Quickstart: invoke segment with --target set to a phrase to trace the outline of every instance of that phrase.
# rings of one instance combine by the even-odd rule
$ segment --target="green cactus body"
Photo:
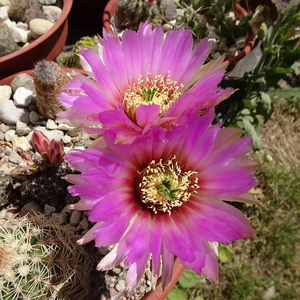
[[[77,299],[86,299],[88,291],[88,274],[91,267],[91,262],[84,249],[71,240],[74,235],[74,231],[54,223],[51,220],[39,215],[33,217],[11,218],[7,220],[1,220],[0,235],[0,300],[33,300],[37,299],[41,300]]]
[[[82,68],[80,63],[80,59],[79,54],[81,53],[81,49],[83,48],[87,48],[92,50],[98,53],[98,43],[99,37],[96,35],[92,37],[86,36],[87,37],[83,37],[78,41],[77,41],[73,48],[73,52],[72,63],[73,68],[83,69]]]

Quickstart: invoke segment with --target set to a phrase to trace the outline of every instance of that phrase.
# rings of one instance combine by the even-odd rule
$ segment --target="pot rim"
[[[2,62],[13,59],[18,56],[31,50],[39,44],[43,42],[49,38],[56,31],[62,26],[64,22],[66,22],[67,18],[69,14],[73,4],[73,0],[63,0],[63,5],[62,12],[59,18],[49,30],[44,34],[40,37],[35,40],[27,46],[11,53],[2,57],[0,57],[0,67]]]

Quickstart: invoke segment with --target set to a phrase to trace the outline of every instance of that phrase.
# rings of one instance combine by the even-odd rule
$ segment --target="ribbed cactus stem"
[[[49,119],[55,119],[58,112],[65,110],[57,98],[62,89],[70,79],[65,70],[56,63],[52,61],[42,60],[35,65],[34,72],[34,81],[36,92],[36,101],[37,107],[39,111],[45,118]]]
[[[33,217],[15,217],[5,220],[1,219],[0,236],[0,300],[22,300],[27,299],[33,300],[86,299],[89,290],[88,281],[88,273],[91,268],[91,262],[87,254],[82,247],[78,246],[72,239],[74,232],[67,227],[58,225],[41,215],[37,215]]]

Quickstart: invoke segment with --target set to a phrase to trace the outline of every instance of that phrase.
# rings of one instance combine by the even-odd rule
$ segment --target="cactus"
[[[57,225],[42,215],[26,216],[20,218],[15,216],[8,219],[1,220],[0,235],[0,300],[32,300],[36,299],[40,300],[79,299],[87,299],[89,288],[88,276],[89,272],[92,267],[92,263],[83,247],[78,246],[73,240],[74,232],[70,227]]]
[[[62,106],[57,98],[58,95],[62,90],[64,86],[70,79],[66,71],[56,63],[52,61],[42,60],[37,62],[34,68],[34,81],[36,92],[36,101],[37,107],[39,111],[45,118],[49,119],[55,119],[58,112],[65,110],[66,109]]]
[[[22,21],[22,23],[25,19],[25,12],[29,5],[30,0],[10,0],[10,1],[8,12],[9,18],[17,22],[20,21]]]
[[[0,20],[0,57],[2,57],[11,53],[15,51],[20,49],[20,48],[14,40],[12,34],[11,30],[5,23]]]
[[[153,27],[156,27],[162,24],[163,16],[163,8],[160,0],[155,1],[135,0],[118,0],[118,7],[117,18],[120,25],[123,29],[128,28],[132,30],[137,30],[140,23],[149,20]]]
[[[73,48],[72,65],[75,68],[82,69],[80,62],[80,58],[79,55],[81,51],[81,48],[87,48],[93,50],[97,53],[99,53],[98,50],[98,41],[99,37],[96,35],[92,37],[86,36],[87,37],[83,37],[78,41],[77,41]]]

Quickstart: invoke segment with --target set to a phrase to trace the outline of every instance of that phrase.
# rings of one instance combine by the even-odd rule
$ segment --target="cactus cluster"
[[[16,42],[14,40],[11,30],[4,22],[0,20],[0,57],[2,57],[20,49],[20,48]]]
[[[62,106],[57,98],[58,94],[62,91],[62,89],[65,85],[70,79],[67,73],[63,68],[53,61],[42,60],[37,62],[34,68],[34,83],[36,91],[36,101],[37,107],[42,116],[43,116],[47,119],[56,119],[58,112],[65,110],[66,109]]]
[[[17,22],[20,21],[22,21],[22,23],[25,19],[25,12],[28,7],[29,7],[30,1],[31,0],[10,0],[9,3],[8,16],[9,14],[10,19],[11,19]]]
[[[118,0],[118,8],[117,17],[119,24],[121,28],[128,28],[132,30],[137,30],[140,23],[149,20],[153,27],[156,27],[162,24],[163,17],[164,13],[164,9],[162,5],[160,0],[155,1],[135,0]]]
[[[40,300],[79,299],[86,299],[89,292],[89,271],[92,267],[90,258],[83,248],[79,246],[73,241],[74,231],[67,226],[59,226],[49,219],[41,215],[36,215],[32,216],[25,216],[21,218],[15,216],[8,219],[1,219],[0,236],[0,300],[32,300],[36,299]]]
[[[76,43],[73,48],[72,65],[73,67],[78,69],[82,69],[82,67],[80,63],[80,59],[79,55],[81,51],[82,48],[87,48],[92,50],[96,52],[97,53],[99,53],[98,48],[98,44],[99,36],[96,35],[91,37],[89,36],[83,37],[78,41]]]

